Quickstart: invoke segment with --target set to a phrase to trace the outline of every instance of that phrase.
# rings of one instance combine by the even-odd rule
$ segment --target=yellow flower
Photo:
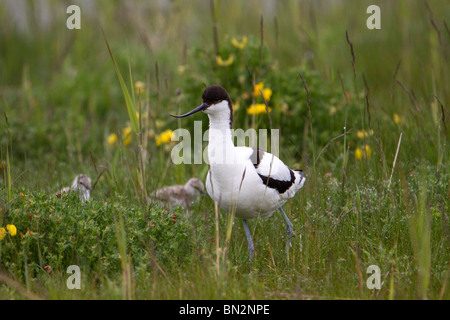
[[[399,124],[401,121],[401,120],[400,116],[396,113],[394,113],[393,116],[393,120],[395,124]]]
[[[250,115],[254,115],[264,113],[266,113],[266,105],[264,104],[253,104],[247,109],[247,113]],[[269,112],[271,112],[271,108],[270,107],[268,108]]]
[[[159,146],[162,144],[162,140],[160,135],[158,135],[155,137],[156,145]]]
[[[145,83],[144,83],[140,81],[136,81],[134,85],[136,94],[143,94],[145,90]]]
[[[233,63],[234,59],[234,57],[235,56],[231,55],[225,60],[223,60],[220,56],[216,56],[216,61],[219,66],[221,66],[225,67],[229,66]]]
[[[362,157],[362,150],[359,148],[358,147],[355,151],[355,156],[356,160],[360,160]]]
[[[233,46],[241,50],[244,48],[247,43],[248,40],[246,36],[244,36],[240,42],[235,38],[232,38],[231,42]]]
[[[173,131],[169,129],[168,129],[155,137],[157,147],[158,146],[160,146],[162,144],[166,144],[171,142],[173,134]]]
[[[132,130],[131,127],[125,127],[122,132],[124,140],[123,143],[126,146],[130,144],[132,140],[132,133],[131,135]]]
[[[270,88],[266,88],[264,89],[263,90],[263,96],[266,101],[269,101],[271,97],[272,93],[272,90]]]
[[[373,135],[373,130],[371,130],[373,129],[369,130],[369,132],[368,132],[364,130],[358,130],[357,132],[357,136],[359,139],[363,139],[369,136]]]
[[[110,147],[111,145],[111,147],[116,145],[118,140],[118,138],[116,134],[115,133],[111,133],[107,138],[107,142]]]
[[[369,159],[371,155],[372,150],[371,150],[370,146],[366,145],[365,146],[361,148],[357,148],[355,151],[355,156],[356,160],[361,160],[363,157]]]
[[[0,241],[4,239],[6,235],[7,232],[6,232],[5,228],[1,227],[3,228],[0,228]]]
[[[15,225],[9,224],[8,224],[6,228],[9,232],[11,235],[12,236],[16,236],[17,232],[17,229]]]
[[[261,90],[263,95],[263,96],[266,101],[269,101],[272,95],[272,90],[269,88],[264,88],[264,84],[262,81],[254,86],[253,95],[256,97],[261,95]]]
[[[263,90],[264,86],[264,83],[261,82],[259,83],[254,86],[253,95],[256,97],[260,95],[260,91]]]
[[[168,143],[172,140],[173,132],[173,131],[169,129],[165,131],[161,134],[161,137],[163,143]]]

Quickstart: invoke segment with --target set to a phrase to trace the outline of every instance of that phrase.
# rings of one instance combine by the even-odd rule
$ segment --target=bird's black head
[[[213,106],[222,102],[223,101],[227,101],[230,109],[230,126],[232,121],[232,115],[233,111],[232,107],[232,103],[228,93],[223,87],[217,85],[213,85],[206,88],[202,95],[202,105],[187,113],[183,115],[175,116],[177,115],[170,115],[177,118],[186,117],[200,111],[204,111]]]

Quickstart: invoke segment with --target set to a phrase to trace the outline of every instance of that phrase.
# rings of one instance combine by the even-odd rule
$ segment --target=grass
[[[15,24],[4,3],[0,5],[0,109],[3,115],[0,127],[0,229],[12,224],[18,228],[15,236],[7,232],[0,242],[0,299],[449,299],[449,222],[448,110],[449,100],[450,10],[440,1],[428,1],[409,4],[386,1],[347,3],[300,1],[269,2],[249,1],[195,1],[188,8],[176,0],[162,9],[143,2],[97,1],[90,14],[82,8],[82,30],[66,30],[64,10],[58,2],[49,0],[50,28],[44,28],[30,11],[23,17],[34,27],[24,32]],[[194,119],[203,121],[203,128],[207,128],[207,119],[203,114],[181,121],[168,117],[197,107],[204,85],[217,83],[228,89],[235,106],[233,128],[280,128],[280,159],[295,169],[302,168],[308,177],[304,187],[284,208],[296,232],[287,256],[284,223],[279,212],[270,218],[248,221],[256,247],[253,264],[248,261],[247,242],[241,221],[216,208],[207,196],[193,207],[188,217],[183,210],[147,205],[145,200],[160,186],[185,183],[190,177],[206,178],[207,164],[173,164],[169,156],[175,142],[155,143],[162,132],[183,127],[193,132]],[[90,201],[83,205],[75,195],[56,198],[56,191],[69,184],[75,175],[82,172],[97,181]],[[381,9],[381,30],[366,29],[366,7],[377,3]],[[79,265],[82,277],[81,290],[67,290],[68,266]],[[366,287],[368,266],[377,265],[381,271],[381,290]],[[269,100],[253,94],[254,85],[261,82],[273,92]],[[272,112],[250,115],[247,108],[256,103],[264,103]],[[243,43],[244,35],[248,39],[242,49],[232,43]],[[108,144],[111,133],[117,136],[116,142]]]

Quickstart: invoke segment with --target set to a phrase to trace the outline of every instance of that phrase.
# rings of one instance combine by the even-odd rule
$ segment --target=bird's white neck
[[[234,149],[235,147],[233,143],[229,111],[225,110],[219,113],[209,113],[208,115],[210,123],[209,134],[209,139],[208,152],[209,160],[210,164],[223,164],[230,163],[234,155]]]
[[[209,119],[210,123],[210,128],[213,128],[221,131],[226,132],[227,130],[231,132],[231,126],[230,119],[229,117],[225,117],[221,115],[213,114],[208,114]]]

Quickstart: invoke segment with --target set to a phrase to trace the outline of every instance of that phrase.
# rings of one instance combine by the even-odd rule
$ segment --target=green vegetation
[[[410,2],[376,1],[194,1],[187,6],[183,0],[160,5],[139,1],[97,1],[89,8],[81,8],[81,30],[66,29],[66,8],[58,1],[49,0],[50,23],[45,28],[34,13],[37,5],[31,2],[23,17],[29,24],[28,30],[20,29],[6,2],[0,4],[0,299],[449,299],[450,248],[448,139],[449,133],[450,7],[441,1]],[[302,168],[308,177],[304,187],[284,208],[294,225],[295,237],[287,255],[283,218],[276,212],[272,218],[249,221],[256,248],[254,261],[250,265],[242,222],[236,219],[233,225],[222,210],[218,215],[211,199],[204,197],[188,211],[146,205],[154,190],[165,185],[184,184],[191,177],[207,178],[207,164],[172,164],[170,151],[176,142],[168,141],[172,131],[183,126],[193,132],[194,120],[201,120],[207,129],[207,117],[201,114],[180,121],[167,115],[187,112],[200,104],[203,88],[214,83],[227,88],[235,107],[233,128],[280,129],[280,159],[295,169]],[[83,205],[76,195],[55,195],[79,173],[89,174],[96,183],[90,201]],[[366,8],[372,3],[381,7],[381,30],[368,30]],[[69,290],[66,285],[68,266],[79,265],[82,277],[81,290]],[[381,271],[381,289],[367,289],[368,266],[377,265]]]

